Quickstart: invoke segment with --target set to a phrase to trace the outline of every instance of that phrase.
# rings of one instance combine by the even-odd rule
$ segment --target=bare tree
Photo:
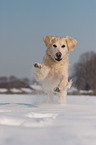
[[[96,53],[94,52],[88,52],[83,54],[82,54],[79,60],[73,67],[73,73],[72,77],[73,75],[74,85],[79,89],[87,90],[92,89],[95,93],[96,91],[95,91],[96,89]]]

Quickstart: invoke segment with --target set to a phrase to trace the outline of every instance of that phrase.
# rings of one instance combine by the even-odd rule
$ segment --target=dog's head
[[[76,46],[77,42],[76,40],[68,36],[64,37],[52,36],[45,36],[47,37],[43,37],[43,39],[45,43],[46,47],[47,45],[48,50],[49,51],[47,51],[50,56],[56,61],[61,61],[66,54],[68,54],[69,50],[73,51],[75,46]]]

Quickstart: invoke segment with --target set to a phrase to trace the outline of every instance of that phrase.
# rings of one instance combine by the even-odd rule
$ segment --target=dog
[[[43,62],[41,63],[35,63],[34,66],[35,70],[35,74],[37,81],[39,81],[42,85],[43,90],[49,95],[48,100],[52,99],[51,98],[51,94],[55,92],[59,95],[59,103],[65,103],[66,101],[67,89],[71,87],[72,81],[71,79],[68,83],[68,74],[69,56],[69,51],[73,51],[75,46],[76,46],[77,42],[76,40],[68,36],[64,37],[54,36],[47,36],[42,38],[47,48],[46,53],[43,59]]]

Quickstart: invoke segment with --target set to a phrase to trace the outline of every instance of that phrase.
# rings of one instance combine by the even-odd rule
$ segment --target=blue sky
[[[48,35],[67,36],[67,35],[72,37],[76,39],[78,42],[77,46],[75,48],[74,52],[70,52],[70,73],[74,63],[78,61],[78,59],[82,53],[93,50],[94,52],[96,49],[96,0],[47,0],[49,1],[43,0],[38,1],[36,0],[0,0],[0,76],[7,76],[14,75],[20,78],[27,77],[31,78],[32,76],[32,67],[35,62],[41,62],[43,57],[45,53],[46,48],[43,42],[42,37]]]

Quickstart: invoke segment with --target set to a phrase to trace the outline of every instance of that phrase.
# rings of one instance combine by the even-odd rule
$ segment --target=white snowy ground
[[[0,145],[96,145],[96,97],[94,96],[67,96],[67,103],[66,105],[62,105],[54,103],[55,104],[49,104],[45,103],[46,96],[32,95],[0,95]]]

